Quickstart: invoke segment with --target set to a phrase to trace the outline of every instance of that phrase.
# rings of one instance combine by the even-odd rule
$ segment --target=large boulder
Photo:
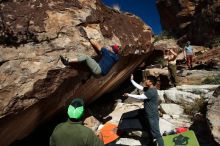
[[[65,1],[63,0],[49,1],[40,0],[36,1],[0,1],[0,13],[0,75],[0,137],[2,137],[0,144],[2,146],[8,145],[14,141],[22,138],[27,135],[40,124],[46,121],[59,111],[65,108],[73,97],[82,97],[88,105],[105,93],[109,92],[118,87],[152,51],[151,45],[152,33],[151,28],[144,24],[142,20],[135,16],[130,14],[125,14],[115,10],[106,7],[98,0],[81,0]],[[84,63],[79,64],[75,64],[71,67],[64,67],[59,60],[59,55],[73,56],[77,53],[84,53],[91,56],[95,56],[96,54],[88,40],[87,36],[97,41],[103,45],[113,44],[116,43],[123,46],[128,46],[121,50],[120,60],[111,70],[106,76],[93,76]],[[136,50],[141,53],[133,55]]]
[[[161,105],[160,103],[160,108],[162,112],[162,113],[170,115],[179,115],[183,114],[184,110],[181,106],[176,104],[170,103],[162,103]]]
[[[220,127],[220,95],[219,95],[218,96],[211,98],[208,103],[207,114],[207,118],[209,122],[207,123],[209,123],[209,127],[211,130],[213,136],[215,140],[219,145],[220,143],[220,129],[219,131]],[[216,93],[218,92],[219,93],[219,90],[220,88],[217,88],[215,92]]]
[[[164,95],[165,101],[168,102],[180,104],[183,103],[189,103],[189,104],[194,102],[196,100],[201,98],[200,95],[198,95],[191,93],[177,90],[176,88],[172,88],[168,90],[165,90]]]
[[[199,0],[195,1],[187,0],[157,0],[157,6],[160,16],[161,22],[163,29],[170,32],[180,38],[182,38],[179,40],[184,42],[188,40],[188,39],[193,41],[194,43],[201,44],[209,43],[209,41],[213,41],[213,37],[214,38],[220,35],[220,32],[218,28],[220,24],[220,15],[219,11],[220,5],[220,0]]]
[[[185,92],[190,92],[196,94],[203,94],[216,90],[216,88],[220,85],[212,85],[206,84],[208,85],[182,85],[177,87],[177,89]]]
[[[218,86],[215,90],[213,94],[214,97],[216,97],[220,96],[220,86]]]
[[[168,39],[164,38],[164,39],[159,40],[154,43],[155,50],[160,50],[164,52],[165,49],[170,49],[171,47],[174,51],[179,52],[177,51],[181,48],[180,47],[177,43],[175,39]]]

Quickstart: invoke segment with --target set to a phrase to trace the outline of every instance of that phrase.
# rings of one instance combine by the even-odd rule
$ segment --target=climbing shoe
[[[65,66],[69,66],[69,62],[68,59],[64,58],[61,54],[60,56],[61,61]]]

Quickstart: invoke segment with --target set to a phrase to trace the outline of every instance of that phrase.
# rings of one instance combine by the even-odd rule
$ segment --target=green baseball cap
[[[68,109],[67,113],[69,117],[69,118],[78,119],[79,119],[83,116],[84,112],[84,103],[82,99],[78,98],[74,98],[71,103],[68,107]]]

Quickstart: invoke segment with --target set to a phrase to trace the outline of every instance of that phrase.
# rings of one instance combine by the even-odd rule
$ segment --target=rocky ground
[[[214,79],[219,77],[220,74],[219,61],[217,56],[219,55],[219,49],[214,49],[206,51],[206,55],[203,53],[196,56],[194,64],[194,69],[190,70],[186,70],[186,65],[182,65],[181,69],[178,70],[178,77],[180,81],[180,86],[175,87],[171,88],[167,87],[167,89],[163,90],[158,90],[161,103],[159,107],[160,117],[160,128],[161,134],[168,132],[176,128],[181,127],[186,127],[194,131],[197,136],[199,142],[201,146],[217,146],[218,144],[214,141],[210,131],[209,124],[207,124],[207,115],[206,117],[207,106],[205,105],[209,104],[210,100],[214,98],[213,93],[220,84],[215,84]],[[129,90],[129,91],[136,94],[141,92],[137,90],[132,91],[133,87],[129,87],[129,89],[121,89],[117,95],[109,95],[91,105],[90,112],[91,116],[86,119],[85,122],[88,127],[92,127],[93,130],[97,132],[104,124],[109,122],[118,125],[122,115],[124,113],[138,109],[143,108],[143,102],[130,98],[125,98],[121,95]],[[117,144],[134,145],[146,145],[146,143],[143,143],[143,139],[138,139],[135,137],[128,136],[130,137],[122,137],[117,140]],[[159,68],[152,68],[144,70],[145,74],[157,75],[161,74],[166,75],[168,74],[166,68],[161,69]],[[208,62],[214,61],[215,59],[215,65],[209,66]],[[216,118],[215,123],[217,127],[213,126],[218,129],[218,118]],[[140,131],[135,131],[135,136],[139,135]],[[213,84],[210,84],[212,78]],[[210,81],[209,84],[205,84],[207,82]],[[203,62],[198,62],[199,59]],[[210,117],[212,117],[217,114],[215,114]],[[213,130],[216,132],[219,130]],[[219,138],[215,139],[218,141]],[[126,83],[129,84],[129,81]]]

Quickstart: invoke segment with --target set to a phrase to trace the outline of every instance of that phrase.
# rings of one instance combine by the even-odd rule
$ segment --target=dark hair
[[[155,87],[157,80],[158,79],[154,76],[150,75],[151,76],[147,76],[147,80],[150,80]]]
[[[84,106],[84,101],[80,98],[75,98],[71,101],[70,105],[71,105],[76,108],[82,106]]]
[[[70,121],[75,122],[81,122],[83,118],[77,119],[73,118],[69,118]]]

